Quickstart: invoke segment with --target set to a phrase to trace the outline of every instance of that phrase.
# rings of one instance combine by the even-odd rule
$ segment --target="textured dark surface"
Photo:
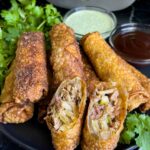
[[[115,12],[116,18],[117,16],[118,24],[120,24],[130,22],[136,22],[150,24],[150,1],[148,0],[137,0],[133,5],[126,9],[121,11]],[[39,144],[41,147],[35,149],[41,150],[40,149],[46,150],[46,144],[44,149],[41,144],[42,143],[49,143],[50,139],[49,135],[48,130],[44,129],[44,133],[41,127],[36,124],[36,121],[34,121],[32,122],[26,123],[30,125],[29,129],[33,127],[35,124],[35,131],[34,129],[33,133],[28,133],[28,130],[24,128],[24,125],[18,127],[18,131],[14,133],[16,133],[18,135],[22,136],[22,134],[20,133],[23,129],[23,131],[25,134],[24,141],[28,134],[30,136],[28,140],[30,140],[31,138],[30,144],[37,143],[37,148]],[[30,149],[28,148],[23,148],[16,144],[11,140],[8,138],[5,137],[7,136],[2,135],[1,130],[0,131],[0,150],[19,150]],[[150,77],[150,66],[146,66],[148,67],[138,67],[139,71],[140,70],[149,77]],[[9,0],[0,0],[0,9],[5,8],[9,8]],[[12,125],[11,126],[7,126],[6,129],[9,128],[11,132],[12,130],[12,129],[14,126],[16,130],[17,129],[16,126]],[[67,10],[59,8],[63,15]],[[39,129],[40,128],[39,134],[40,133],[42,134],[40,135],[39,135],[35,132]],[[44,136],[45,133],[46,135],[47,136],[43,139],[42,136]],[[40,3],[41,5],[41,1],[37,0],[39,5]],[[37,137],[37,141],[33,138]],[[49,146],[49,150],[53,148]],[[0,129],[3,129],[1,127],[0,125]],[[119,148],[120,150],[124,148]],[[33,131],[31,130],[30,130],[31,132]],[[49,144],[47,144],[48,147]],[[48,139],[49,141],[46,140]],[[41,141],[43,140],[43,142]]]

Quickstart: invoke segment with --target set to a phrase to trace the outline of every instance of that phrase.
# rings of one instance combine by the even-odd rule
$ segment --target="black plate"
[[[16,124],[9,124],[3,125],[5,124],[0,124],[0,129],[2,133],[3,133],[9,138],[20,145],[21,146],[27,149],[32,150],[51,150],[53,149],[51,141],[50,133],[48,129],[46,127],[39,124],[38,123],[36,119],[35,119],[36,117],[24,124],[14,125]],[[145,66],[147,67],[137,67],[137,69],[138,69],[142,72],[148,77],[150,77],[150,66]],[[134,147],[129,150],[131,150],[135,149]],[[121,149],[125,149],[125,146],[124,148],[122,147]]]

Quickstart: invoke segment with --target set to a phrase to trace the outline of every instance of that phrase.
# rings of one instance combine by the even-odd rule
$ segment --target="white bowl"
[[[119,10],[126,8],[131,5],[134,4],[132,3],[136,1],[134,0],[46,0],[52,3],[57,6],[65,8],[69,8],[70,10],[70,8],[85,6],[95,6],[104,8],[110,11],[114,11]]]

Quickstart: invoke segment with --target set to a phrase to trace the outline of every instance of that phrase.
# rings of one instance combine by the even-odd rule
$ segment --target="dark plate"
[[[50,135],[49,131],[46,127],[42,126],[36,121],[33,119],[26,123],[17,125],[13,124],[9,124],[3,125],[5,124],[0,124],[0,129],[4,135],[5,135],[13,141],[22,147],[28,150],[51,150],[52,148],[51,138]]]
[[[33,150],[51,150],[53,149],[51,141],[50,133],[48,129],[44,126],[40,125],[35,118],[37,118],[36,117],[24,124],[14,125],[16,124],[9,124],[3,125],[5,124],[0,124],[0,128],[1,132],[5,134],[6,136],[26,149]],[[150,77],[150,66],[145,66],[147,67],[138,67],[139,70],[149,77]],[[121,149],[126,149],[126,148],[121,146]],[[134,147],[129,150],[134,149],[135,149]]]

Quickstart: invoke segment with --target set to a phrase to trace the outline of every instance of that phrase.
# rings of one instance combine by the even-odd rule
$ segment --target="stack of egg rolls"
[[[40,32],[27,32],[29,33],[24,33],[20,38],[18,42],[16,53],[16,56],[12,65],[10,69],[10,72],[6,78],[3,90],[0,99],[0,122],[7,123],[22,123],[28,120],[33,116],[33,112],[34,108],[33,103],[38,101],[44,96],[45,96],[48,90],[47,70],[46,65],[46,59],[44,38],[44,34]]]
[[[123,128],[123,124],[127,113],[127,108],[130,111],[142,105],[141,109],[145,111],[150,108],[150,97],[148,92],[150,92],[150,80],[123,60],[111,49],[97,32],[91,33],[84,36],[81,41],[82,46],[84,51],[94,67],[92,67],[83,53],[80,52],[73,30],[64,24],[62,23],[52,27],[52,30],[50,31],[51,47],[50,63],[52,67],[53,75],[49,74],[47,70],[44,37],[43,33],[39,32],[32,32],[24,33],[19,39],[17,47],[16,56],[10,68],[10,72],[6,78],[0,99],[0,122],[7,123],[22,123],[28,120],[33,116],[34,106],[34,102],[39,102],[39,118],[42,122],[45,115],[46,123],[51,132],[52,140],[54,148],[58,150],[64,149],[67,150],[72,150],[76,148],[80,141],[81,132],[82,134],[81,145],[83,150],[93,150],[97,149],[104,150],[114,150],[119,140],[120,134]],[[86,114],[85,121],[83,123],[83,117],[85,113],[87,96],[88,97],[89,103]],[[50,83],[49,88],[50,90],[48,95],[48,83]],[[92,68],[94,68],[97,74],[96,75]],[[48,105],[47,111],[46,115],[46,108]],[[43,100],[46,95],[47,97]]]
[[[128,103],[127,101],[128,107],[128,111],[130,111],[134,109],[147,102],[149,98],[149,94],[148,93],[141,84],[139,80],[131,70],[128,64],[116,54],[115,53],[108,45],[98,32],[93,32],[95,33],[90,33],[84,36],[81,41],[81,44],[85,52],[89,58],[93,65],[97,74],[102,81],[118,82],[117,83],[118,85],[126,88],[129,94]]]
[[[87,95],[85,82],[82,80],[83,74],[83,65],[80,52],[79,51],[79,47],[77,42],[76,42],[73,30],[68,27],[64,24],[59,24],[54,26],[50,32],[51,46],[51,55],[50,59],[53,71],[54,83],[58,88],[53,97],[48,107],[46,119],[46,122],[51,132],[52,140],[54,148],[58,150],[63,150],[61,149],[70,150],[75,149],[79,143],[82,124],[83,116],[85,108]]]
[[[126,94],[123,90],[119,90],[115,83],[100,82],[92,68],[87,60],[83,55],[81,56],[73,31],[70,28],[63,24],[60,24],[53,27],[50,33],[52,49],[51,52],[51,63],[53,68],[54,76],[54,82],[59,86],[50,103],[48,108],[48,112],[46,117],[46,121],[48,126],[51,131],[52,138],[53,144],[55,149],[73,149],[77,146],[79,142],[79,138],[81,131],[81,127],[83,119],[83,114],[85,107],[85,101],[86,97],[85,84],[86,83],[87,87],[88,97],[90,98],[87,116],[90,116],[91,111],[96,108],[92,106],[95,99],[91,96],[98,91],[103,93],[104,90],[107,95],[107,90],[113,93],[109,93],[113,98],[117,92],[117,97],[119,96],[121,102],[114,100],[116,105],[117,103],[118,109],[116,109],[118,117],[114,116],[114,117],[109,119],[115,124],[115,122],[119,123],[115,130],[112,134],[108,135],[108,139],[104,141],[98,136],[92,132],[90,128],[87,128],[91,123],[86,121],[84,125],[82,144],[82,149],[90,149],[92,142],[94,148],[106,148],[111,145],[114,149],[116,146],[119,139],[119,135],[123,128],[123,124],[126,114]],[[83,104],[78,106],[79,101],[76,103],[79,109],[71,104],[72,95],[76,100],[83,99],[85,100],[80,100]],[[125,99],[120,96],[123,92]],[[101,100],[101,95],[97,97]],[[103,143],[103,146],[100,146],[100,143]],[[114,109],[111,109],[113,114]],[[105,120],[106,125],[108,120]],[[108,109],[107,106],[104,110]],[[92,123],[91,128],[94,126]],[[83,84],[80,84],[82,80]],[[100,130],[100,127],[97,128]],[[109,144],[106,142],[109,141]],[[73,94],[74,92],[77,94]],[[85,119],[88,120],[88,118]]]

